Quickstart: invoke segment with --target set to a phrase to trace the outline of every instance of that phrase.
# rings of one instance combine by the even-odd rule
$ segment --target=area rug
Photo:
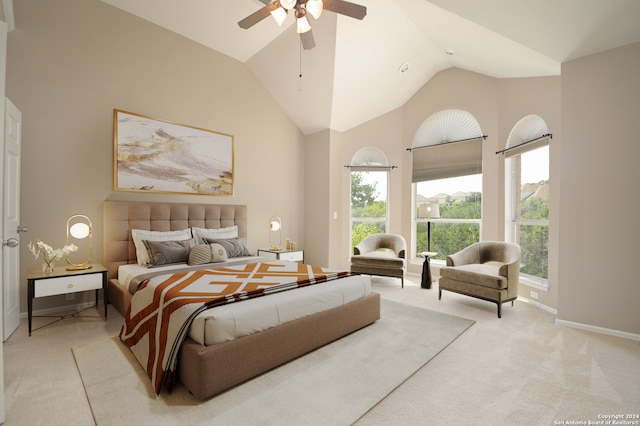
[[[199,425],[209,424],[232,425],[349,425],[357,420],[446,347],[472,325],[474,321],[386,300],[381,300],[381,319],[373,324],[234,388],[204,401],[195,400],[179,382],[170,394],[163,391],[158,397],[153,392],[150,381],[136,360],[118,338],[103,339],[72,349],[94,418],[97,425]]]

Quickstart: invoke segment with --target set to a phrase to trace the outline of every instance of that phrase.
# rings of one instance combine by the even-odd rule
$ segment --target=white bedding
[[[309,315],[339,306],[368,295],[371,291],[370,279],[369,275],[354,275],[322,284],[314,285],[248,300],[218,307],[202,312],[192,323],[189,334],[192,339],[201,344],[210,345],[248,335]],[[136,274],[149,272],[148,268],[135,265],[124,265],[119,268],[119,282],[126,286]],[[183,265],[174,265],[155,269],[170,271],[185,266]],[[211,268],[230,265],[225,262],[203,266]],[[242,262],[238,261],[233,264],[256,262],[246,258]],[[276,261],[284,263],[288,261]]]

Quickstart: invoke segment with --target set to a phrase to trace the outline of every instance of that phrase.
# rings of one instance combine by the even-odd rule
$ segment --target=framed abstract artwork
[[[233,195],[234,169],[234,139],[231,135],[186,125],[174,123],[116,109],[114,113],[114,189],[118,190],[228,196]]]

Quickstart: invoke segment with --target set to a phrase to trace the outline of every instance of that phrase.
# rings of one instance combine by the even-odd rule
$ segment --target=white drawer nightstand
[[[284,260],[304,263],[304,250],[273,250],[259,249],[256,255],[270,259],[279,260]]]
[[[53,273],[49,274],[45,274],[39,269],[28,270],[26,274],[28,285],[28,320],[29,336],[31,336],[33,303],[34,298],[73,293],[90,290],[95,290],[96,294],[96,307],[98,304],[98,290],[103,289],[104,309],[104,317],[107,318],[107,307],[108,303],[107,290],[107,270],[104,266],[97,264],[93,264],[92,268],[84,270],[69,271],[62,267],[55,268]]]

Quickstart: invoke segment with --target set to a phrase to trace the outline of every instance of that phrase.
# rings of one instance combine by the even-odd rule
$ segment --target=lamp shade
[[[304,15],[296,19],[297,25],[297,33],[305,33],[311,30],[311,27],[306,16],[305,17]]]
[[[418,218],[422,218],[433,219],[440,217],[439,210],[439,204],[420,204],[418,208]]]
[[[280,4],[283,5],[281,6],[288,10],[292,9],[296,4],[297,2],[297,0],[280,0]]]
[[[315,18],[313,19],[317,19],[321,16],[323,9],[323,4],[322,0],[308,0],[306,4],[306,10]]]
[[[287,10],[282,7],[277,7],[277,8],[270,12],[272,16],[279,26],[283,26],[282,25],[287,16]]]
[[[70,227],[69,232],[71,236],[77,239],[83,239],[90,235],[90,228],[88,224],[83,222],[79,222],[74,224]]]

